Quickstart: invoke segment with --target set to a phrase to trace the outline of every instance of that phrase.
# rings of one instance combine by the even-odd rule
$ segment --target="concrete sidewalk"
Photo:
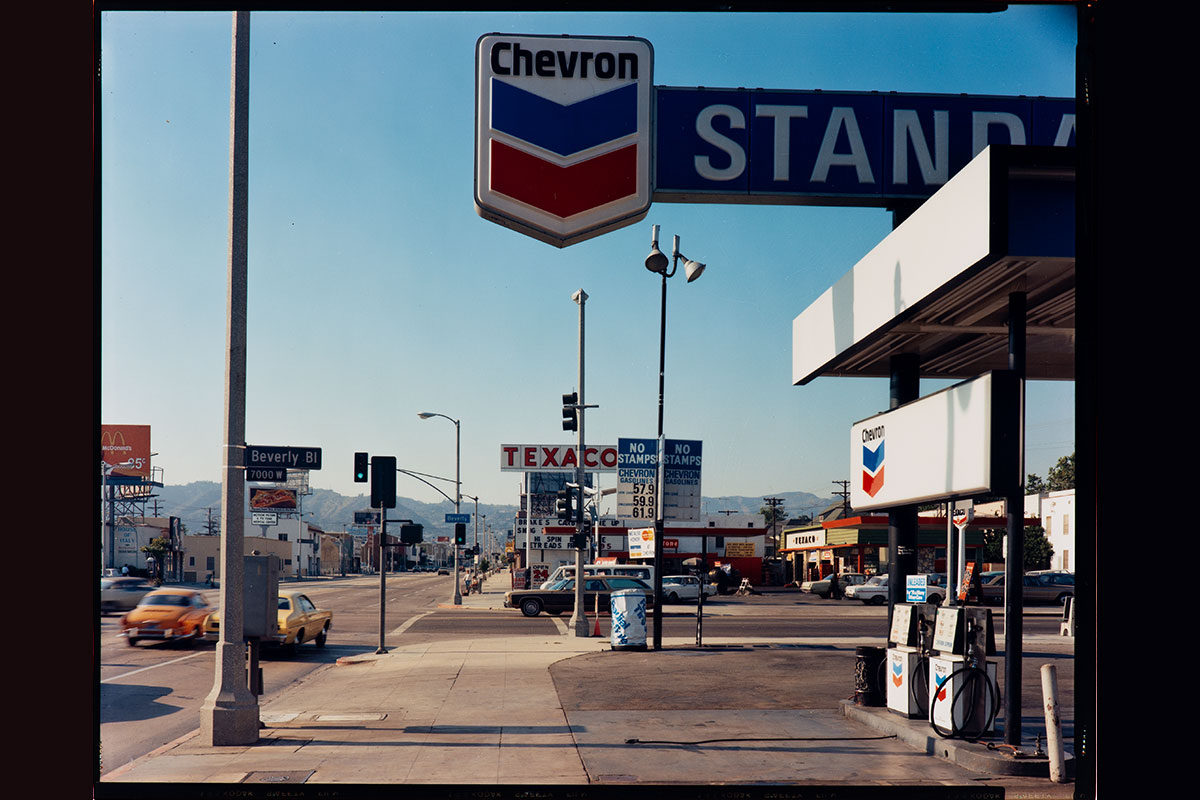
[[[844,700],[819,709],[655,710],[628,708],[565,710],[550,670],[560,660],[613,650],[608,638],[564,635],[498,636],[414,644],[400,642],[386,653],[347,657],[320,668],[260,706],[260,740],[254,745],[213,747],[192,733],[108,774],[95,788],[97,797],[120,796],[120,784],[395,784],[521,786],[628,786],[642,784],[769,784],[1020,787],[1024,797],[1070,798],[1073,783],[1051,783],[1046,757],[1014,756],[986,745],[939,738],[925,721],[905,719],[882,708],[866,708]],[[502,608],[503,579],[492,578],[493,589],[462,597],[462,609]],[[735,658],[738,645],[806,646],[777,640],[706,640],[705,648],[728,648]],[[611,670],[615,652],[606,671],[586,677],[588,681],[621,681]],[[664,639],[664,648],[695,648],[695,641]]]

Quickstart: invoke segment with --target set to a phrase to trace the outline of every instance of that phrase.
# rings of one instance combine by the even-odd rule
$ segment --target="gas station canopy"
[[[1075,334],[1075,151],[1069,147],[990,146],[983,151],[914,212],[793,321],[793,385],[803,385],[820,376],[889,377],[891,356],[902,353],[918,355],[921,378],[965,379],[1008,366],[1009,294],[1023,292],[1026,298],[1026,378],[1067,381],[1074,378]]]

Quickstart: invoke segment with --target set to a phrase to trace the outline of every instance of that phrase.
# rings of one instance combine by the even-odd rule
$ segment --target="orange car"
[[[209,604],[204,594],[196,590],[176,588],[162,588],[147,593],[135,607],[121,618],[122,636],[126,637],[128,645],[134,646],[143,639],[179,641],[189,646],[196,640],[203,638],[203,626],[206,618],[218,608]]]

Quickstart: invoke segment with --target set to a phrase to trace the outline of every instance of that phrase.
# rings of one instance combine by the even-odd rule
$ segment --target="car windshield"
[[[190,604],[190,596],[186,595],[172,594],[150,594],[143,598],[139,605],[144,606],[186,606]]]
[[[881,586],[886,584],[887,580],[887,576],[873,576],[866,581],[866,585],[875,586]]]

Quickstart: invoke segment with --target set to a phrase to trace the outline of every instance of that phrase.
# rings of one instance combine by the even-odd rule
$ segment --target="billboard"
[[[277,488],[264,488],[250,487],[249,505],[251,509],[276,509],[293,510],[298,508],[297,491],[293,489]]]
[[[132,476],[146,478],[150,477],[150,462],[151,450],[149,425],[102,425],[100,435],[100,449],[102,462],[108,467],[129,462],[127,466],[113,468],[109,474],[116,476]]]
[[[476,47],[475,207],[479,216],[560,248],[642,220],[650,206],[651,116],[653,49],[647,40],[630,37],[585,37],[522,35],[493,33],[479,37]]]
[[[1013,372],[996,370],[851,425],[851,505],[858,512],[945,499],[1005,492],[1018,481],[1018,379]]]

